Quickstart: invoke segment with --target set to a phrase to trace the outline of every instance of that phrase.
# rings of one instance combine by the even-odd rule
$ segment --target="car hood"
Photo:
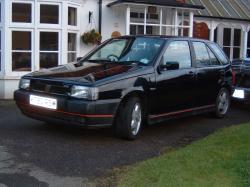
[[[141,67],[133,65],[126,65],[115,63],[94,63],[86,62],[81,65],[77,63],[71,63],[54,68],[41,70],[27,75],[28,76],[32,78],[37,78],[63,80],[69,80],[83,82],[87,82],[91,83],[104,79],[114,76],[126,73],[127,72],[136,70]]]

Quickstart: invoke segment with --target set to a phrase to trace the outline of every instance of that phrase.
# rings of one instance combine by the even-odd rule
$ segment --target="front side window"
[[[32,8],[31,4],[23,3],[12,3],[12,22],[29,23],[31,23],[32,19]]]
[[[135,62],[133,63],[138,63],[146,65],[149,65],[154,59],[160,50],[163,44],[164,44],[164,40],[163,39],[153,38],[146,38],[140,37],[142,38],[120,39],[114,39],[109,42],[100,49],[95,52],[88,60],[91,61],[99,61],[104,60],[116,62],[128,63]]]
[[[32,54],[31,36],[31,32],[29,31],[12,31],[12,71],[31,71]]]
[[[185,68],[189,68],[192,66],[191,63],[191,57],[189,45],[187,41],[174,41],[170,43],[165,53],[164,54],[163,59],[163,63],[165,64],[178,63],[180,69]]]
[[[225,55],[221,49],[218,45],[219,44],[211,43],[209,44],[208,44],[215,53],[217,56],[220,62],[225,65],[225,64],[229,64],[229,60],[227,59]]]
[[[193,42],[194,51],[195,53],[195,57],[196,65],[199,67],[207,66],[210,65],[210,60],[206,45],[204,43],[200,42]]]
[[[72,7],[68,7],[68,25],[73,26],[77,26],[77,9]]]
[[[59,24],[59,5],[49,5],[41,4],[40,7],[40,23],[45,24]]]
[[[77,40],[76,42],[77,34],[75,33],[68,33],[68,62],[74,62],[76,59],[76,44]]]
[[[58,65],[59,47],[59,33],[57,32],[40,32],[40,68],[49,68],[54,67]]]

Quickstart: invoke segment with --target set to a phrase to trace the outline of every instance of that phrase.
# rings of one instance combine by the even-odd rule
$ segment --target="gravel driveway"
[[[169,121],[163,124],[158,125],[145,128],[138,140],[131,142],[114,138],[109,129],[88,130],[83,128],[70,126],[58,126],[51,124],[47,124],[24,117],[12,102],[0,102],[0,187],[5,186],[27,186],[91,186],[95,184],[89,181],[104,175],[111,169],[135,163],[142,160],[156,156],[160,154],[169,147],[174,147],[188,144],[192,141],[202,138],[221,128],[250,121],[249,108],[242,107],[238,104],[233,106],[227,118],[221,120],[212,118],[208,114],[204,115]]]

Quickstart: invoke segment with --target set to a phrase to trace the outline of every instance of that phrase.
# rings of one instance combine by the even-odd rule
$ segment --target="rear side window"
[[[212,65],[221,65],[221,64],[218,60],[214,54],[211,50],[212,49],[207,48],[209,53],[210,59],[211,66]]]
[[[171,63],[171,62],[175,62],[179,63],[179,68],[190,68],[191,66],[191,57],[189,45],[187,41],[174,41],[170,43],[167,49],[164,54],[163,59],[164,64]]]
[[[227,58],[224,53],[218,45],[219,44],[211,43],[209,44],[208,44],[212,49],[215,53],[222,64],[227,65],[225,64],[229,64],[229,62]]]
[[[207,48],[205,44],[201,42],[193,42],[193,45],[195,53],[195,58],[196,64],[198,67],[209,66],[210,64],[210,59]]]

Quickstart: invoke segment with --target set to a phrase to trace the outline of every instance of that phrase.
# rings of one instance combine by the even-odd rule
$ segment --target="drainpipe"
[[[99,0],[99,24],[98,25],[99,29],[99,33],[102,34],[102,7],[103,1],[101,0]]]

